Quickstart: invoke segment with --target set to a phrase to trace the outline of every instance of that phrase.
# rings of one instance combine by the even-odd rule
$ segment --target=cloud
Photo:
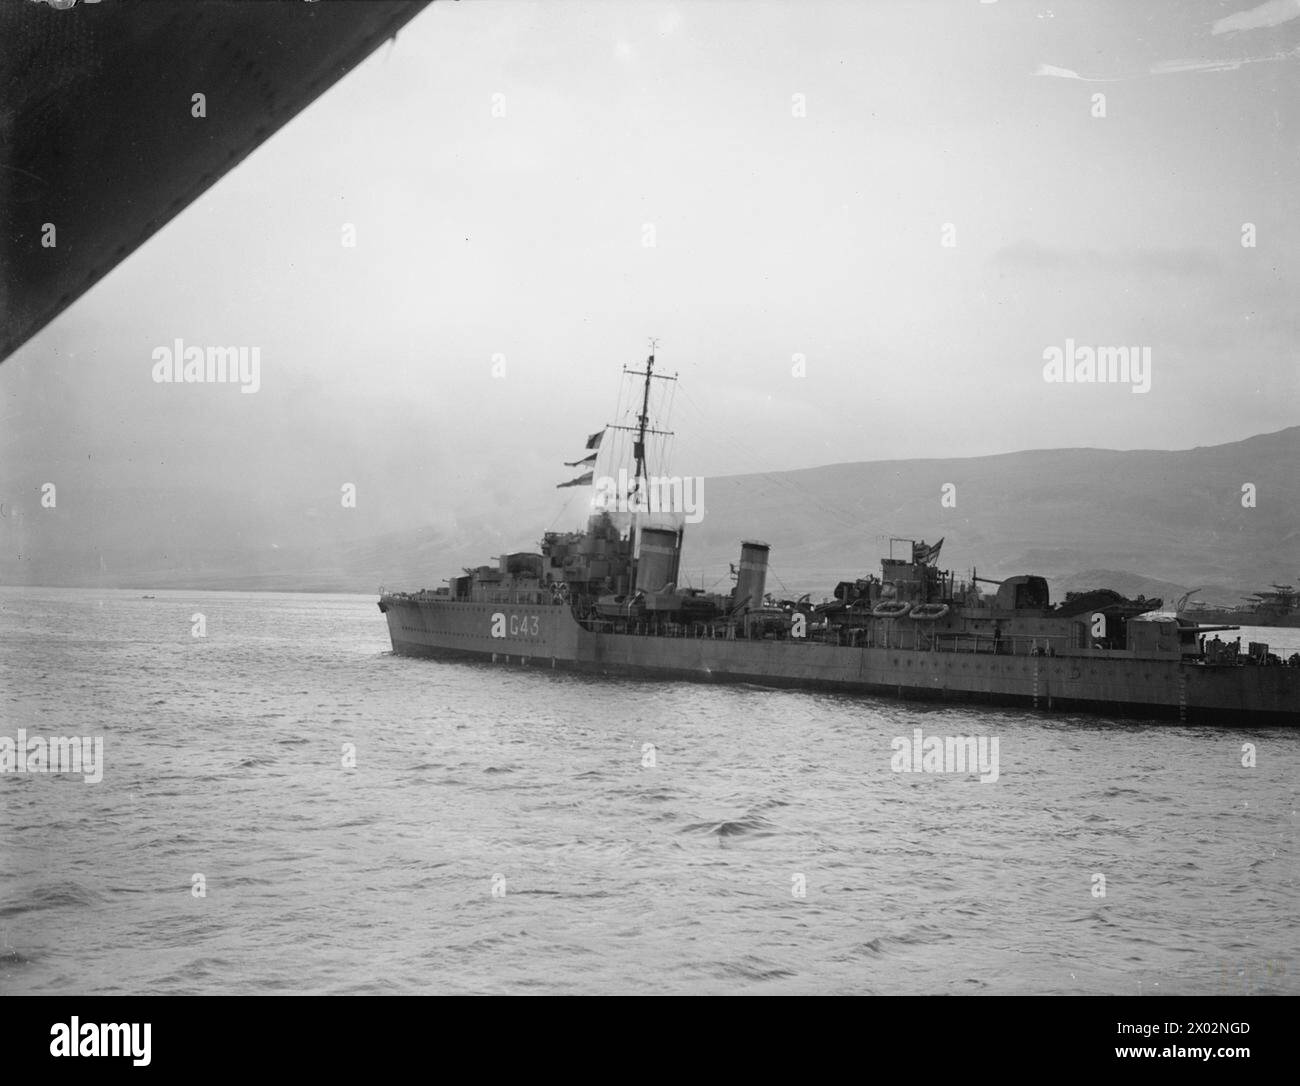
[[[1044,64],[1039,64],[1034,74],[1040,76],[1047,76],[1079,80],[1085,80],[1085,77],[1072,70]]]
[[[1197,71],[1233,71],[1249,64],[1269,62],[1294,58],[1300,55],[1300,47],[1264,55],[1218,60],[1172,60],[1153,66],[1149,74],[1158,75]]]
[[[1211,31],[1213,35],[1249,30],[1273,27],[1296,18],[1300,16],[1300,0],[1269,0],[1256,7],[1242,11],[1218,20],[1212,26]]]
[[[1085,74],[1073,69],[1041,63],[1035,69],[1034,75],[1090,82],[1122,82],[1153,76],[1198,72],[1213,72],[1234,71],[1251,64],[1293,59],[1300,56],[1300,47],[1292,47],[1267,53],[1221,57],[1198,57],[1166,60],[1153,64],[1144,71],[1135,70],[1116,77],[1107,78]],[[1300,17],[1300,0],[1267,0],[1261,4],[1215,21],[1210,30],[1212,36],[1276,27]]]
[[[1160,62],[1143,71],[1116,77],[1100,77],[1081,74],[1071,69],[1042,64],[1037,65],[1034,75],[1101,83],[1122,82],[1154,76],[1194,72],[1235,71],[1246,65],[1292,59],[1300,56],[1300,46],[1263,55],[1216,59],[1179,59]],[[1300,0],[1287,0],[1287,2],[1300,4]]]

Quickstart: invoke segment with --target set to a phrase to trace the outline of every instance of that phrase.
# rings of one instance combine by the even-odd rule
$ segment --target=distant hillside
[[[773,570],[793,589],[820,591],[846,575],[874,570],[892,535],[945,541],[941,565],[994,578],[1031,571],[1063,585],[1082,571],[1128,571],[1127,576],[1175,587],[1213,585],[1224,600],[1277,580],[1294,581],[1300,577],[1300,426],[1235,443],[1176,452],[1073,449],[1026,452],[980,458],[895,461],[838,465],[795,472],[710,479],[706,484],[707,516],[688,538],[687,570],[733,560],[739,537],[758,537],[771,544]],[[1242,507],[1242,486],[1255,485],[1256,507]],[[944,485],[952,483],[955,505],[943,506]]]
[[[1103,586],[1173,601],[1188,587],[1208,585],[1196,598],[1225,603],[1276,581],[1300,582],[1300,426],[1230,444],[1173,452],[1072,449],[1023,452],[989,457],[842,464],[790,472],[706,479],[704,522],[688,527],[682,573],[691,583],[724,584],[743,537],[771,543],[772,587],[823,596],[838,580],[875,571],[891,536],[945,540],[941,566],[995,578],[1028,571],[1048,577],[1055,592]],[[249,513],[247,497],[234,489],[230,494],[184,493],[190,513],[142,541],[136,526],[161,496],[113,493],[75,519],[60,506],[46,515],[29,500],[26,514],[0,518],[0,583],[374,592],[381,585],[436,586],[464,565],[480,564],[505,551],[531,549],[547,526],[555,494],[519,495],[506,511],[470,520],[452,518],[375,535],[338,509],[285,514],[275,522]],[[1242,486],[1256,487],[1256,507],[1242,507]]]
[[[1220,585],[1190,585],[1169,582],[1124,571],[1102,570],[1088,570],[1065,577],[1049,579],[1054,599],[1063,599],[1066,592],[1087,590],[1099,587],[1110,588],[1131,598],[1142,596],[1161,599],[1166,607],[1173,607],[1181,597],[1192,588],[1199,589],[1192,598],[1211,604],[1231,605],[1239,602],[1242,592],[1230,586]]]

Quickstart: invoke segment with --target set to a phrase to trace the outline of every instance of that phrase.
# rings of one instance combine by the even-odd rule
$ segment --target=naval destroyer
[[[894,539],[878,573],[847,577],[823,601],[775,599],[767,590],[769,545],[755,540],[741,541],[731,591],[714,592],[682,585],[681,558],[686,525],[656,523],[647,514],[647,439],[663,432],[650,426],[651,382],[676,379],[656,373],[653,351],[642,370],[623,370],[641,385],[631,427],[611,424],[586,440],[591,454],[569,466],[595,465],[604,433],[629,431],[633,474],[619,473],[632,492],[615,511],[607,500],[578,532],[545,532],[536,551],[502,555],[496,563],[465,570],[436,589],[380,592],[379,609],[385,614],[395,654],[482,660],[505,666],[573,669],[610,676],[806,687],[890,697],[1021,706],[1052,713],[1075,712],[1233,726],[1300,725],[1300,653],[1281,660],[1266,644],[1219,638],[1237,626],[1202,624],[1161,606],[1162,600],[1130,599],[1103,588],[1052,601],[1046,579],[1030,573],[994,580],[944,570],[939,563],[942,543]],[[592,484],[594,469],[561,486]]]

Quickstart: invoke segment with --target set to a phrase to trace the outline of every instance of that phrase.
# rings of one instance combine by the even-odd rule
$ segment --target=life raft
[[[932,603],[914,606],[909,615],[911,619],[932,621],[939,619],[947,615],[950,609],[949,605]]]
[[[876,617],[896,618],[906,615],[912,607],[912,603],[901,601],[880,601],[872,609],[872,615]]]

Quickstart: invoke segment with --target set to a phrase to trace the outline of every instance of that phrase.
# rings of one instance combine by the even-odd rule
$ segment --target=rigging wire
[[[790,591],[770,563],[767,567],[767,572],[772,574],[780,585],[783,591],[788,594]]]
[[[810,501],[830,518],[836,521],[843,526],[856,532],[861,530],[861,524],[850,521],[838,510],[825,504],[802,487],[782,477],[783,473],[762,471],[753,473],[768,482],[784,488],[804,501]],[[711,430],[706,426],[700,432],[705,435],[703,439],[716,445],[724,441],[748,459],[753,459],[756,455],[754,450],[743,446],[733,438],[725,435],[709,436]],[[708,418],[703,409],[689,392],[683,390],[684,401],[693,408],[702,420],[706,422]]]
[[[544,535],[554,529],[556,524],[565,513],[569,505],[571,497],[563,500],[560,507],[550,523],[544,532]]]

